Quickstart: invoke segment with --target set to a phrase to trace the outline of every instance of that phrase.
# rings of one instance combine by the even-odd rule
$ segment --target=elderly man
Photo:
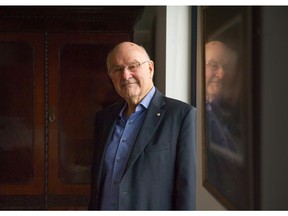
[[[108,55],[107,60],[108,74],[111,79],[118,94],[124,99],[97,113],[95,118],[94,155],[92,167],[91,196],[89,209],[103,210],[195,210],[196,198],[196,143],[195,127],[196,121],[195,108],[183,102],[168,98],[161,94],[153,84],[154,64],[143,47],[131,42],[121,42]]]
[[[237,56],[235,52],[230,49],[227,45],[220,41],[210,41],[205,46],[205,53],[206,69],[205,73],[206,81],[206,99],[208,102],[212,102],[216,100],[221,96],[223,96],[223,93],[228,94],[222,91],[223,87],[223,81],[225,77],[235,69]]]
[[[243,195],[245,188],[245,183],[243,184],[245,176],[243,169],[243,157],[240,150],[242,144],[240,141],[242,131],[239,127],[239,121],[235,115],[235,106],[231,103],[235,100],[236,102],[239,98],[235,97],[238,90],[229,87],[233,85],[237,88],[237,83],[228,83],[236,73],[237,53],[228,47],[227,45],[220,41],[211,41],[206,44],[205,51],[205,58],[206,68],[205,72],[206,82],[206,151],[206,171],[207,169],[206,177],[211,185],[235,205],[236,202],[239,209],[246,205],[246,199]]]

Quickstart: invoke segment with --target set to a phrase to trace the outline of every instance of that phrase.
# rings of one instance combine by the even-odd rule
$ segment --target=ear
[[[151,59],[149,62],[149,64],[150,78],[153,79],[154,73],[154,63]]]
[[[111,74],[108,68],[107,70],[107,75],[108,75],[111,80],[112,78]]]

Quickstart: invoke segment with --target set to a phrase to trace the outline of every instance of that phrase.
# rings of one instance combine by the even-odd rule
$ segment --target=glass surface
[[[206,138],[205,153],[205,180],[212,192],[223,203],[229,203],[228,208],[245,209],[249,208],[249,175],[250,169],[248,161],[250,152],[249,147],[248,126],[249,128],[249,100],[248,96],[249,82],[249,72],[247,60],[248,58],[248,52],[246,38],[247,33],[245,23],[246,16],[244,8],[238,7],[208,7],[205,11],[204,33],[205,43],[205,111],[206,122],[205,129]]]
[[[29,182],[33,176],[33,101],[33,49],[28,44],[19,42],[0,42],[0,127],[0,184],[20,184]]]

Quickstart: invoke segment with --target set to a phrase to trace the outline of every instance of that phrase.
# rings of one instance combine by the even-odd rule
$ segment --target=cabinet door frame
[[[25,184],[0,184],[1,195],[40,195],[44,194],[45,190],[45,178],[44,147],[44,97],[44,53],[44,33],[12,33],[0,32],[0,42],[22,42],[27,44],[32,47],[33,51],[33,127],[32,125],[33,131],[33,178],[29,183]]]

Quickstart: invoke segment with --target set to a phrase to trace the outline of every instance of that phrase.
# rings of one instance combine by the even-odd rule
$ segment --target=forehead
[[[211,42],[207,44],[206,43],[205,50],[205,57],[208,61],[212,59],[223,62],[226,62],[230,60],[231,53],[228,48],[228,47],[224,46],[226,45],[220,42]]]
[[[110,53],[108,58],[109,62],[109,63],[116,64],[120,64],[127,63],[135,61],[140,61],[144,59],[145,59],[146,55],[147,55],[144,49],[141,47],[135,44],[131,43],[123,43],[114,48],[111,53]]]

